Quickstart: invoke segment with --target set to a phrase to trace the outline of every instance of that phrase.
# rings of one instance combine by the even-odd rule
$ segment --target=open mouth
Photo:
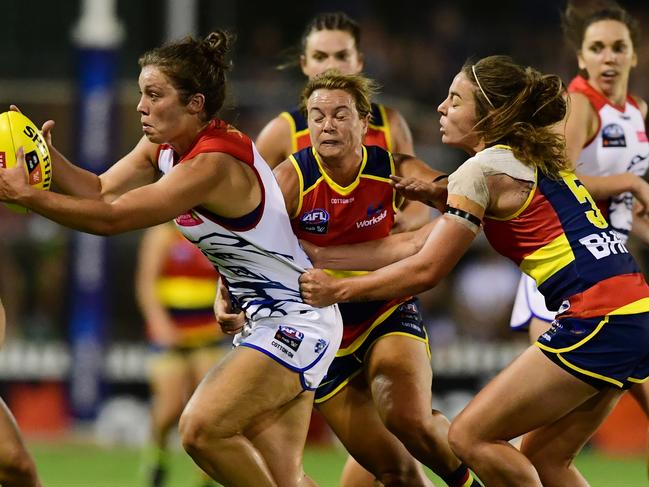
[[[607,80],[611,80],[618,76],[618,72],[615,70],[610,69],[612,70],[607,70],[602,72],[600,76],[604,79]]]

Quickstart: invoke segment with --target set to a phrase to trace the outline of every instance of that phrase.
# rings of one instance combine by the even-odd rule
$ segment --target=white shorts
[[[273,318],[263,318],[246,325],[241,333],[235,336],[233,345],[249,347],[264,353],[289,369],[299,373],[302,385],[305,390],[315,390],[326,373],[338,350],[341,342],[343,329],[342,319],[337,305],[321,308],[315,308],[310,311]]]
[[[532,318],[536,318],[550,323],[554,320],[556,313],[547,309],[544,296],[538,291],[534,279],[525,274],[522,274],[519,284],[514,304],[510,321],[510,327],[514,330],[526,330]]]

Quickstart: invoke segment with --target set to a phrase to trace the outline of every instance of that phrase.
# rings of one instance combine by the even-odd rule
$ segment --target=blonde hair
[[[372,109],[371,104],[371,99],[378,91],[378,84],[374,81],[360,74],[342,74],[337,70],[329,70],[308,81],[301,94],[300,105],[301,110],[306,114],[307,101],[313,92],[320,89],[335,90],[342,90],[351,94],[355,102],[355,106],[360,118],[364,118],[371,114]]]

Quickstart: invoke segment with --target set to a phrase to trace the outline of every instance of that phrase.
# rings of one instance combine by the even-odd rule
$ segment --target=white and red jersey
[[[292,230],[282,193],[268,165],[259,154],[250,138],[223,121],[215,120],[201,132],[188,152],[179,157],[170,145],[160,145],[158,155],[158,167],[165,174],[172,171],[174,167],[203,153],[215,152],[226,153],[250,166],[257,176],[262,192],[261,204],[254,210],[241,218],[224,218],[201,207],[193,208],[175,219],[176,224],[186,238],[199,247],[221,274],[234,300],[252,321],[270,317],[279,317],[314,309],[302,301],[299,289],[298,279],[303,270],[312,266]]]
[[[586,143],[577,160],[576,173],[597,176],[605,176],[629,172],[643,177],[649,166],[649,143],[647,139],[645,124],[642,114],[635,100],[629,95],[623,106],[615,105],[601,93],[591,86],[585,78],[578,76],[573,79],[568,88],[571,93],[580,93],[586,96],[597,113],[599,122],[599,127],[594,137]],[[612,197],[609,201],[597,202],[612,227],[620,233],[625,241],[630,231],[632,224],[632,207],[633,199],[631,193],[623,193]]]

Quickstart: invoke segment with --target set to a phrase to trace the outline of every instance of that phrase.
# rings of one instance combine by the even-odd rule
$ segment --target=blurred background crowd
[[[227,108],[222,117],[253,137],[274,115],[295,105],[304,79],[296,62],[303,25],[317,12],[343,10],[359,21],[362,30],[361,49],[365,55],[365,73],[383,86],[378,100],[400,110],[412,128],[416,153],[434,167],[450,172],[464,160],[464,155],[441,145],[436,107],[445,97],[448,84],[467,58],[509,53],[518,61],[561,76],[567,83],[577,71],[575,56],[562,39],[559,23],[564,0],[542,0],[483,2],[456,0],[384,2],[368,0],[283,2],[219,0],[175,1],[176,9],[196,5],[195,34],[203,35],[215,28],[228,28],[237,35]],[[98,261],[75,258],[79,245],[72,232],[37,216],[13,213],[0,206],[0,293],[7,309],[10,336],[0,356],[0,380],[20,421],[21,383],[66,384],[76,367],[68,352],[77,286],[70,283],[75,271],[92,272]],[[439,398],[452,389],[473,390],[525,345],[527,336],[515,336],[507,326],[520,273],[513,265],[498,256],[480,239],[453,274],[436,289],[421,296],[430,332]],[[81,164],[75,142],[84,119],[79,108],[79,73],[84,67],[75,44],[75,27],[80,13],[80,0],[62,2],[6,0],[0,33],[2,68],[0,75],[0,105],[3,111],[15,103],[38,125],[50,118],[57,122],[54,132],[55,146]],[[145,398],[145,325],[135,301],[134,272],[141,231],[105,239],[105,260],[99,271],[102,300],[99,348],[90,351],[102,374],[101,397],[131,394]],[[135,107],[139,95],[136,81],[139,55],[176,34],[173,23],[179,23],[161,0],[121,0],[114,2],[123,33],[115,51],[115,96],[112,117],[95,126],[83,127],[87,133],[109,131],[108,160],[116,160],[142,136]],[[645,35],[638,47],[639,65],[631,75],[631,92],[649,99],[649,35]],[[641,26],[649,25],[649,4],[644,0],[621,2],[637,17]],[[645,265],[649,253],[632,242],[633,252]],[[41,392],[53,402],[56,393]]]

